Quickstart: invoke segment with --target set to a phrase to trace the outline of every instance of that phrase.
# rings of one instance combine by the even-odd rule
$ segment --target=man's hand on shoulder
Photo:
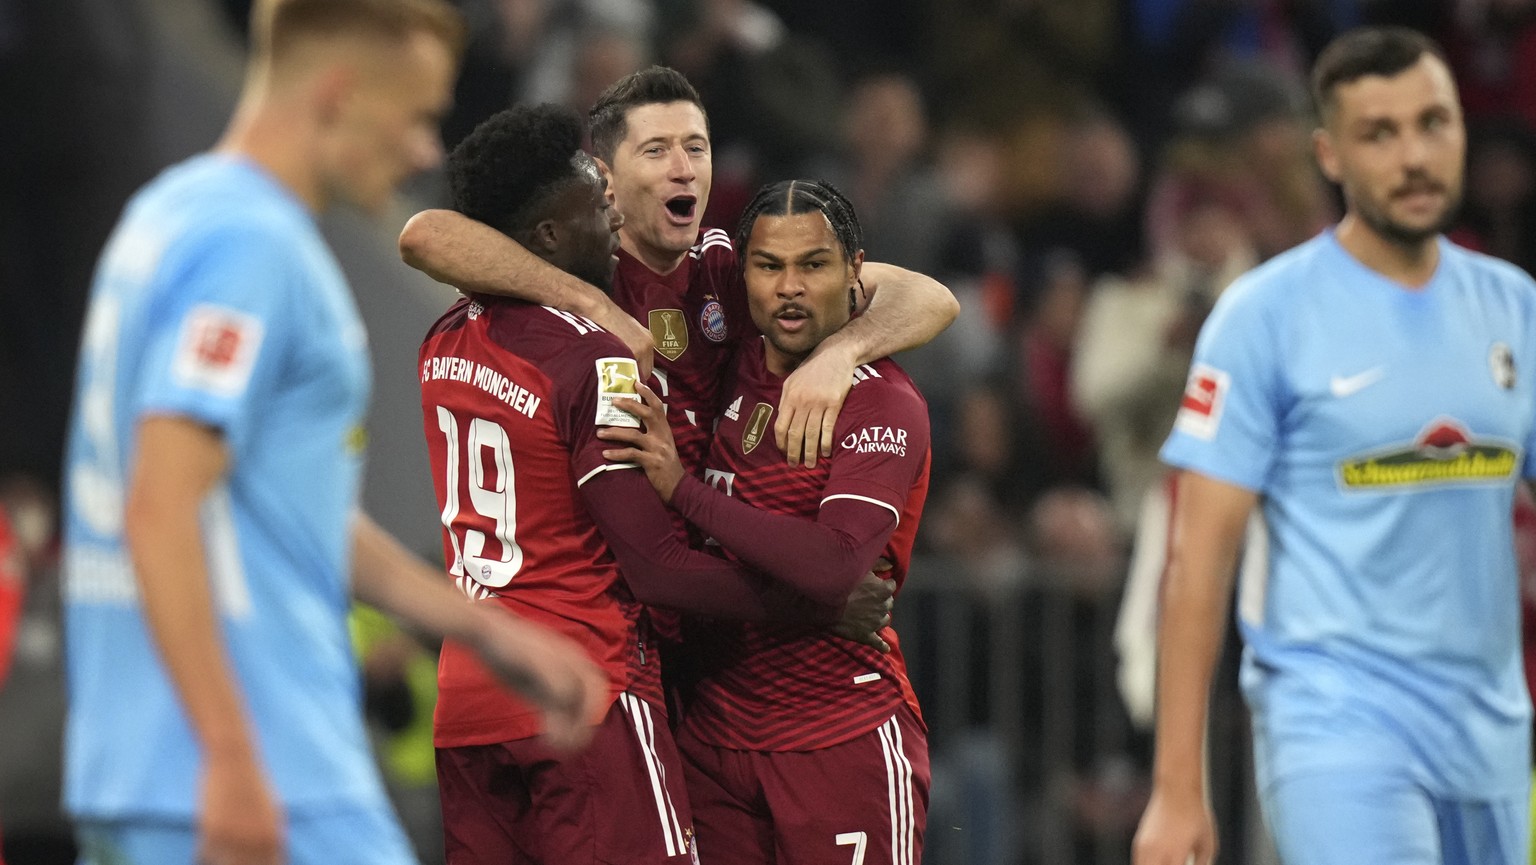
[[[823,342],[821,347],[792,372],[783,386],[775,429],[776,442],[792,466],[802,464],[814,468],[818,457],[829,457],[832,451],[835,427],[844,402],[853,384],[857,362],[830,342]]]
[[[649,329],[615,304],[609,303],[607,307],[594,309],[597,314],[587,316],[623,342],[633,355],[639,367],[639,377],[643,381],[649,378],[653,367],[655,344],[654,337]]]
[[[637,390],[640,400],[627,399],[615,400],[614,405],[641,421],[641,428],[614,426],[600,428],[595,435],[602,440],[621,446],[605,450],[603,456],[614,462],[636,464],[641,468],[663,502],[670,503],[685,473],[677,453],[675,442],[665,415],[665,407],[658,396],[646,385],[638,384]]]

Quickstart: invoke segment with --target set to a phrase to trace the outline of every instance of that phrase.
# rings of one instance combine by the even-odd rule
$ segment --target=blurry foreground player
[[[338,202],[378,211],[404,177],[440,160],[436,122],[448,102],[462,30],[457,14],[441,0],[283,0],[256,5],[254,53],[239,108],[218,147],[164,172],[130,202],[99,263],[85,329],[67,465],[64,580],[71,708],[66,736],[66,801],[78,824],[83,862],[143,865],[408,863],[414,859],[388,805],[362,723],[359,675],[345,627],[350,593],[421,628],[476,647],[489,665],[542,708],[553,739],[575,746],[602,691],[596,670],[571,641],[502,613],[470,606],[357,509],[370,374],[365,335],[352,296],[316,225],[316,215]]]
[[[607,424],[636,424],[612,400],[636,393],[639,366],[620,340],[585,317],[509,298],[474,295],[451,308],[430,331],[419,353],[424,422],[443,521],[445,559],[458,586],[479,605],[500,606],[564,632],[581,644],[607,675],[609,698],[598,707],[592,743],[581,754],[562,758],[537,737],[543,726],[537,709],[504,693],[472,657],[451,641],[444,645],[435,731],[448,860],[453,865],[494,862],[578,865],[605,863],[690,863],[697,853],[681,764],[661,699],[658,663],[641,603],[736,619],[801,621],[820,628],[835,618],[854,586],[818,604],[776,587],[736,564],[688,549],[636,465],[605,462],[597,431]],[[605,290],[613,278],[621,217],[608,205],[606,182],[592,158],[581,151],[581,120],[568,110],[543,106],[504,111],[479,126],[452,154],[447,165],[455,206],[571,274]],[[883,625],[886,595],[869,610],[868,633]]]
[[[1241,682],[1252,711],[1260,800],[1287,865],[1351,865],[1355,863],[1513,865],[1527,857],[1531,709],[1522,677],[1519,591],[1510,517],[1516,481],[1536,475],[1536,285],[1518,268],[1456,247],[1441,236],[1461,196],[1466,137],[1455,84],[1437,46],[1412,30],[1370,29],[1347,33],[1322,52],[1312,79],[1322,126],[1314,137],[1324,173],[1343,186],[1348,211],[1338,226],[1242,277],[1222,296],[1202,330],[1181,411],[1162,456],[1180,470],[1161,628],[1154,791],[1134,844],[1137,865],[1209,864],[1217,846],[1203,778],[1207,699],[1245,526],[1257,505],[1265,533],[1252,539],[1237,606],[1246,647]]]
[[[881,558],[898,586],[904,581],[928,483],[930,433],[926,403],[906,374],[888,358],[858,367],[835,429],[833,453],[814,467],[789,465],[770,430],[786,377],[849,318],[863,260],[858,221],[843,194],[816,181],[787,181],[765,187],[747,208],[738,233],[751,315],[762,337],[744,343],[725,387],[725,409],[706,460],[704,482],[684,472],[666,428],[657,396],[644,388],[645,406],[634,409],[649,432],[611,428],[598,435],[631,446],[607,452],[610,458],[638,460],[664,500],[738,560],[779,577],[821,603],[836,603]],[[733,865],[781,862],[862,862],[871,865],[912,865],[920,860],[930,779],[925,729],[893,630],[884,630],[889,654],[804,627],[716,622],[687,634],[704,674],[679,733],[703,859]]]

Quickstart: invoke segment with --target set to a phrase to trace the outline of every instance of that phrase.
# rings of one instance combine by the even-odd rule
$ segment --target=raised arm
[[[546,740],[558,748],[571,750],[585,743],[606,704],[607,682],[579,645],[560,634],[521,619],[495,606],[470,603],[432,568],[418,558],[364,514],[357,513],[353,525],[353,587],[356,597],[417,629],[467,645],[505,683],[543,711]]]
[[[786,379],[775,429],[776,441],[790,463],[814,466],[818,456],[830,456],[835,425],[858,365],[928,343],[951,324],[959,312],[959,303],[945,286],[930,277],[888,264],[866,262],[861,270],[865,296],[859,300],[864,312],[830,336]]]
[[[1135,865],[1182,865],[1191,860],[1197,865],[1214,863],[1218,841],[1205,783],[1205,742],[1210,688],[1225,628],[1238,554],[1249,516],[1258,498],[1252,491],[1185,470],[1178,478],[1160,624],[1153,793],[1134,840]]]
[[[464,292],[507,296],[576,313],[595,322],[622,340],[640,363],[642,380],[649,376],[655,342],[649,330],[624,311],[603,291],[547,262],[496,229],[451,210],[432,209],[415,214],[405,225],[398,241],[401,257],[408,265]]]
[[[130,480],[124,528],[149,630],[203,753],[198,822],[199,861],[253,863],[278,862],[283,848],[283,817],[258,754],[244,699],[224,648],[206,563],[207,557],[200,526],[200,509],[205,498],[227,471],[229,452],[218,431],[181,416],[149,416],[139,424],[136,462]]]

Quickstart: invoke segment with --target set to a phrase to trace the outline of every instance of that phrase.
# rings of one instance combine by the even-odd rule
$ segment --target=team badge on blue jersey
[[[711,341],[717,343],[723,342],[727,335],[726,320],[722,305],[714,297],[709,297],[701,310],[699,320],[701,331]]]
[[[1493,343],[1491,347],[1489,357],[1489,366],[1495,383],[1500,387],[1506,390],[1512,390],[1516,383],[1516,368],[1513,353],[1508,344],[1501,341]]]

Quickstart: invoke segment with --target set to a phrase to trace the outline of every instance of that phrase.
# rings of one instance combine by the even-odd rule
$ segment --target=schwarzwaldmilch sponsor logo
[[[761,441],[767,429],[768,421],[773,411],[773,407],[767,403],[759,402],[755,407],[744,429],[742,441],[743,454],[751,453]]]
[[[1496,439],[1474,437],[1462,423],[1451,418],[1438,418],[1427,426],[1413,442],[1347,460],[1339,465],[1339,479],[1346,489],[1382,489],[1500,482],[1513,478],[1518,470],[1519,453],[1510,443]]]

